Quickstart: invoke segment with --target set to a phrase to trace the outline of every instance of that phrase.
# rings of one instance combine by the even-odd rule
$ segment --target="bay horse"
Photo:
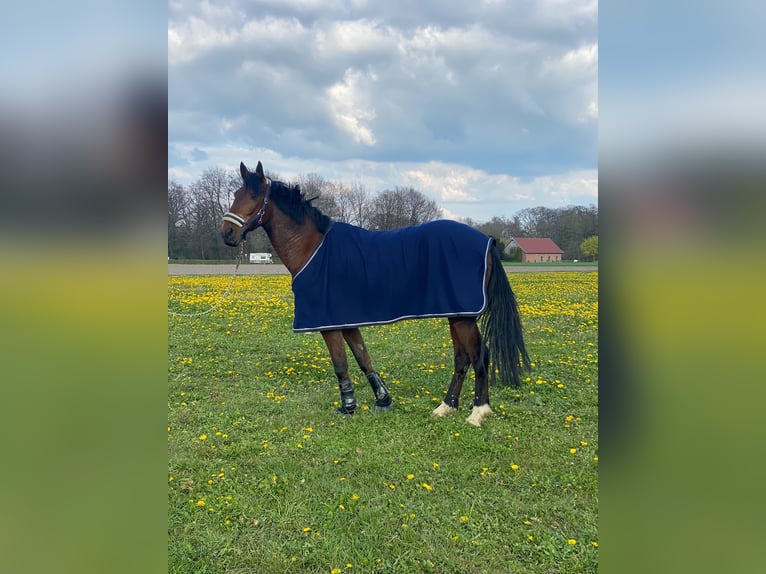
[[[266,177],[260,160],[254,174],[241,162],[240,169],[243,185],[235,192],[233,203],[223,217],[221,232],[224,242],[230,246],[238,246],[250,231],[262,226],[275,251],[292,276],[296,310],[294,331],[319,331],[327,345],[340,389],[341,405],[337,412],[349,417],[357,407],[353,383],[349,375],[344,340],[370,384],[376,400],[375,410],[393,410],[392,399],[386,384],[374,367],[359,327],[411,318],[444,317],[448,319],[454,354],[454,372],[443,402],[431,412],[433,417],[443,417],[457,413],[460,394],[469,366],[473,366],[475,379],[473,408],[465,422],[478,427],[492,412],[489,403],[489,374],[494,382],[498,373],[501,382],[520,386],[520,368],[530,368],[530,360],[524,344],[521,321],[516,301],[493,239],[461,223],[441,221],[391,232],[370,231],[331,220],[302,195],[299,188]],[[417,265],[442,270],[449,267],[448,260],[459,259],[469,243],[476,243],[481,250],[463,256],[459,268],[436,279],[420,277],[411,280],[404,263],[399,263],[396,271],[375,275],[380,265],[396,251],[405,252],[405,260],[414,258],[416,252],[425,253],[426,261]],[[424,312],[412,312],[409,299],[427,296],[446,287],[453,291],[437,295],[438,302]],[[361,279],[350,279],[345,270],[354,265],[351,255],[332,255],[330,244],[354,253],[353,257],[362,259]],[[405,242],[402,246],[377,248],[372,240],[392,239],[395,234]],[[464,297],[462,283],[466,281],[478,287],[468,303],[453,303]],[[353,294],[365,289],[372,293],[370,301],[356,302]],[[447,256],[438,254],[442,243],[451,243],[456,248]],[[440,230],[441,238],[422,239]],[[360,319],[353,313],[373,313]]]

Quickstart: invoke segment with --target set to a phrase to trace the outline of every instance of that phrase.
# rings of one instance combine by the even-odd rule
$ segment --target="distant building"
[[[521,262],[560,262],[564,252],[549,238],[534,238],[512,237],[505,249],[507,254],[511,249],[516,248],[520,249],[522,254]]]

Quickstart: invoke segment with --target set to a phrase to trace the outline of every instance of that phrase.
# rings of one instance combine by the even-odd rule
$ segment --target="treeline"
[[[564,252],[561,259],[568,260],[590,258],[591,253],[582,253],[580,247],[583,241],[589,237],[598,236],[598,208],[592,205],[587,207],[581,206],[569,206],[562,208],[534,207],[520,210],[510,219],[503,216],[495,216],[489,222],[478,223],[468,218],[461,221],[495,238],[503,250],[511,237],[532,237],[551,238]]]
[[[172,259],[199,259],[203,260],[230,259],[235,256],[235,251],[223,243],[219,232],[222,215],[232,203],[234,193],[242,184],[238,171],[229,171],[219,168],[210,168],[188,187],[171,180],[168,185],[168,256]],[[308,174],[291,183],[297,183],[306,197],[317,197],[312,204],[333,219],[373,230],[386,230],[421,224],[439,218],[442,213],[436,202],[411,187],[397,187],[374,194],[358,183],[350,185],[329,181],[316,174]],[[494,237],[503,249],[510,237],[519,236],[534,237],[551,237],[564,251],[564,259],[580,258],[579,245],[585,238],[598,234],[598,212],[596,207],[571,206],[555,209],[540,207],[523,209],[510,219],[500,216],[481,223],[466,218],[462,221]],[[265,232],[260,229],[248,234],[246,252],[273,252]],[[267,173],[272,179],[281,179],[277,174]]]

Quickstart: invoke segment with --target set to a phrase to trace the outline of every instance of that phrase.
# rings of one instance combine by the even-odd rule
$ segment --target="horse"
[[[391,394],[384,380],[375,369],[359,327],[413,318],[445,317],[448,321],[454,354],[454,371],[443,401],[431,414],[435,417],[445,417],[458,412],[460,393],[469,368],[473,367],[475,380],[473,407],[465,422],[478,427],[492,412],[489,402],[489,378],[520,387],[520,369],[531,369],[531,364],[525,345],[518,306],[493,239],[461,223],[443,220],[406,228],[395,232],[371,231],[332,220],[304,197],[299,188],[266,177],[260,160],[254,173],[241,163],[242,186],[235,192],[233,202],[223,217],[220,231],[225,244],[236,248],[257,227],[264,229],[276,253],[291,275],[295,302],[294,331],[319,331],[326,344],[338,382],[341,400],[338,415],[352,416],[357,406],[354,385],[350,376],[345,345],[349,347],[359,367],[368,380],[374,394],[376,411],[393,410]],[[395,251],[404,251],[406,261],[413,259],[416,252],[425,253],[426,261],[418,266],[435,268],[437,275],[449,267],[448,260],[460,259],[460,266],[442,277],[413,277],[420,269],[408,270],[407,263],[398,263],[395,271],[376,272]],[[426,311],[413,310],[410,300],[427,298],[437,290],[436,303],[429,302]],[[358,258],[361,262],[360,279],[347,274]],[[397,247],[384,243],[380,249],[374,241],[392,241],[396,236],[405,243]],[[454,244],[454,254],[440,254],[444,243]],[[366,289],[372,301],[358,301],[355,295]],[[330,245],[347,250],[339,255],[330,250]]]

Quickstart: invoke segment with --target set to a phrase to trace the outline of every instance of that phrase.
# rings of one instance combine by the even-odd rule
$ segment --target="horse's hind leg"
[[[455,319],[450,318],[449,322],[454,354],[454,373],[443,402],[435,409],[430,413],[435,417],[444,417],[452,414],[457,411],[459,404],[459,397],[470,363],[469,355],[456,332]]]
[[[484,343],[475,319],[459,319],[454,321],[455,333],[466,350],[474,370],[475,382],[473,410],[465,422],[479,427],[485,419],[493,413],[489,405],[488,379],[489,363],[489,353],[487,347]]]
[[[371,386],[376,399],[376,410],[382,410],[389,411],[393,410],[391,396],[387,387],[380,375],[373,369],[371,357],[368,352],[360,331],[358,328],[343,330],[343,336],[351,350],[360,368],[367,378]]]
[[[322,335],[328,348],[336,375],[338,379],[341,398],[341,406],[336,412],[343,415],[352,415],[356,407],[356,402],[353,383],[350,378],[348,372],[348,365],[343,336],[340,331],[323,331]]]

